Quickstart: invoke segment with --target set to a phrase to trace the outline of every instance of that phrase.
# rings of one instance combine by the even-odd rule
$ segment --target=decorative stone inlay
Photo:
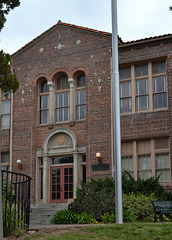
[[[78,46],[81,42],[82,41],[78,39],[76,42],[77,45],[78,43]]]
[[[59,43],[57,47],[59,50],[62,48],[62,44]]]
[[[64,135],[63,134],[59,134],[57,137],[57,139],[56,139],[58,144],[61,145],[63,145],[65,143],[66,139]]]
[[[44,48],[41,47],[39,50],[42,54],[43,50],[44,52]]]

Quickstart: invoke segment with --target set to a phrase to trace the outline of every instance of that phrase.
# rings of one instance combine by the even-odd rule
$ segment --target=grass
[[[172,240],[172,223],[167,223],[169,224],[163,223],[125,223],[121,225],[111,224],[103,225],[99,225],[87,227],[80,228],[76,228],[63,230],[54,229],[48,232],[47,233],[45,229],[41,234],[37,233],[29,237],[23,238],[23,240],[40,239],[49,240],[94,240],[92,239],[99,240],[136,240]]]

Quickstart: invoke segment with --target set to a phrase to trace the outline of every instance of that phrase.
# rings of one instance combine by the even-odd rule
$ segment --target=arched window
[[[85,84],[86,86],[85,74],[81,73],[77,78],[77,85],[76,92],[77,98],[76,111],[76,115],[78,120],[81,119],[85,119],[86,117],[86,93]]]
[[[40,88],[40,95],[39,93],[40,99],[40,109],[39,107],[40,113],[40,124],[47,124],[49,121],[49,87],[48,87],[46,79],[44,79],[41,81]]]
[[[55,110],[56,122],[69,121],[70,115],[70,103],[69,88],[68,77],[64,74],[62,75],[61,75],[57,78],[56,87],[56,108]]]

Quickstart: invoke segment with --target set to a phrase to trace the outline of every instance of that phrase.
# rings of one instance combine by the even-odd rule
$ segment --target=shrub
[[[96,223],[96,221],[92,216],[85,213],[85,212],[80,214],[76,213],[73,211],[69,209],[63,209],[65,210],[60,210],[56,212],[50,222],[50,224],[71,224],[75,223],[84,224],[89,224]]]
[[[157,177],[152,177],[146,180],[139,178],[136,181],[133,177],[129,172],[125,171],[124,172],[122,176],[122,188],[124,193],[127,194],[132,193],[132,192],[136,194],[139,192],[145,195],[149,195],[153,193],[154,193],[155,197],[160,200],[165,200],[170,198],[171,194],[166,191],[159,183],[159,176]]]
[[[139,192],[136,196],[134,193],[128,194],[130,195],[123,194],[123,209],[124,211],[128,211],[133,215],[134,215],[137,221],[153,221],[154,219],[153,217],[154,213],[152,205],[150,201],[152,200],[156,200],[156,199],[153,194],[147,196],[140,193]]]
[[[78,215],[73,211],[69,209],[63,209],[65,210],[60,210],[56,212],[50,222],[50,224],[68,224],[77,223],[77,217]]]
[[[95,180],[93,179],[88,183],[81,182],[81,188],[77,188],[77,195],[70,207],[72,210],[80,214],[83,212],[85,212],[90,215],[92,215],[97,221],[101,220],[101,216],[105,213],[114,211],[115,209],[115,188],[113,179],[109,178],[104,178],[106,179],[99,179]]]

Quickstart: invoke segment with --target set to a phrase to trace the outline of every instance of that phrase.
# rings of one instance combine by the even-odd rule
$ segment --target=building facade
[[[20,88],[15,94],[11,93],[6,96],[1,91],[0,102],[1,126],[0,135],[1,168],[24,173],[32,177],[32,203],[60,203],[67,202],[74,198],[76,190],[80,180],[87,181],[91,178],[103,177],[107,176],[111,177],[113,173],[113,137],[112,114],[112,76],[111,34],[69,24],[59,21],[58,23],[12,55],[12,60],[11,64],[20,82]],[[122,169],[128,170],[136,179],[140,177],[145,179],[151,176],[160,176],[160,182],[168,189],[172,189],[172,179],[171,175],[172,159],[171,155],[172,141],[171,135],[172,103],[171,91],[172,73],[172,34],[125,43],[119,38],[119,62],[120,90],[122,165]],[[101,153],[101,158],[96,158],[96,153]],[[16,160],[21,160],[22,164],[18,164]]]

